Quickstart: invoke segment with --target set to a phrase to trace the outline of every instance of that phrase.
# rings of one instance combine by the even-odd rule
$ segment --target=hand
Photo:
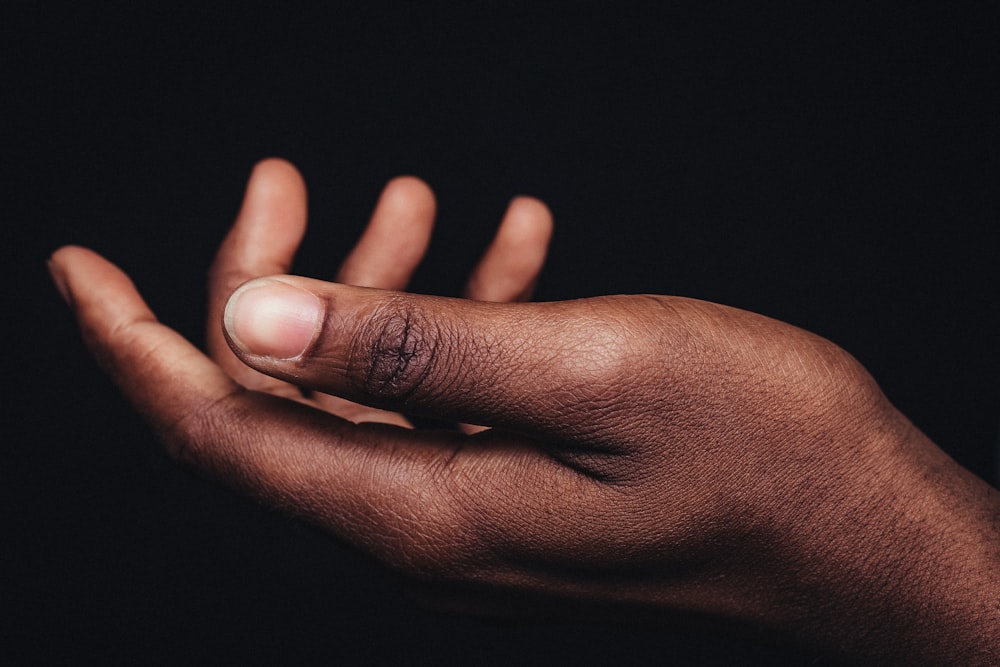
[[[512,211],[470,285],[471,301],[401,293],[426,241],[430,195],[412,180],[398,209],[384,195],[368,230],[340,272],[341,284],[284,275],[300,237],[304,208],[298,177],[286,166],[270,165],[265,188],[252,180],[243,213],[219,253],[211,276],[210,359],[154,318],[124,274],[89,250],[65,247],[52,256],[53,277],[74,308],[92,353],[149,421],[175,458],[320,525],[406,577],[435,606],[487,614],[588,614],[607,616],[695,613],[743,622],[839,656],[908,662],[989,663],[1000,628],[1000,502],[996,491],[954,463],[890,404],[868,373],[847,353],[824,339],[759,315],[696,300],[659,296],[618,296],[554,303],[497,303],[526,294],[541,264],[548,227],[541,203],[530,201],[529,263],[504,240]],[[475,434],[411,429],[401,413],[493,427]]]

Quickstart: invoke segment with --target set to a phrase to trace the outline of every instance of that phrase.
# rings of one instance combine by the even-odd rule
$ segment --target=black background
[[[438,194],[440,215],[432,248],[412,287],[417,292],[456,294],[512,195],[533,194],[550,203],[558,229],[537,297],[546,300],[624,292],[680,294],[746,308],[802,326],[839,343],[866,364],[895,403],[959,462],[994,483],[999,400],[997,335],[997,15],[963,6],[867,8],[695,4],[693,9],[510,2],[436,5],[329,2],[321,12],[281,3],[149,5],[6,3],[3,20],[3,246],[6,289],[3,581],[2,657],[35,662],[246,663],[551,663],[808,664],[818,656],[704,625],[643,629],[576,624],[505,626],[430,614],[409,603],[375,565],[305,526],[211,485],[167,462],[148,431],[89,359],[43,267],[47,254],[63,243],[86,244],[126,268],[161,319],[200,343],[205,269],[237,209],[246,177],[256,160],[276,154],[297,164],[310,186],[311,225],[295,271],[329,278],[360,231],[385,180],[407,172],[425,178]]]

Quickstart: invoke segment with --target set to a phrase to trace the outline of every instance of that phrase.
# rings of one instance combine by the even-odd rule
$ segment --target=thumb
[[[502,427],[533,435],[567,435],[582,429],[590,432],[629,404],[628,389],[637,382],[636,369],[650,366],[628,317],[636,304],[631,297],[612,297],[553,303],[488,303],[354,287],[293,276],[276,276],[248,281],[230,297],[224,315],[223,329],[235,353],[250,367],[292,383],[376,407],[443,419]],[[633,308],[622,308],[626,300]]]

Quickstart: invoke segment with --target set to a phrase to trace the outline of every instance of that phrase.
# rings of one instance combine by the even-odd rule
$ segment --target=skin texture
[[[706,616],[745,625],[828,653],[835,662],[997,664],[1000,621],[1000,494],[950,459],[890,404],[870,375],[846,351],[806,331],[751,313],[702,301],[655,295],[628,295],[548,303],[525,303],[543,263],[553,221],[545,205],[531,198],[515,198],[460,300],[403,292],[429,242],[435,207],[433,193],[418,179],[403,176],[387,184],[365,232],[332,283],[287,274],[306,225],[305,187],[294,166],[268,159],[255,167],[240,214],[210,269],[207,355],[155,319],[126,275],[91,250],[63,247],[50,260],[54,281],[74,310],[89,348],[179,461],[304,518],[370,554],[401,577],[420,600],[436,608],[499,616],[582,616],[664,622],[678,614]],[[415,430],[404,414],[454,421],[456,430]]]

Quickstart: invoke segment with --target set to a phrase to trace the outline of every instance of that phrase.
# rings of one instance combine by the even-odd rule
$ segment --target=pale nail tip
[[[232,295],[225,308],[223,318],[227,333],[234,344],[247,354],[279,360],[291,360],[302,356],[312,342],[319,328],[323,309],[321,300],[311,292],[281,281],[265,278],[248,282]]]

